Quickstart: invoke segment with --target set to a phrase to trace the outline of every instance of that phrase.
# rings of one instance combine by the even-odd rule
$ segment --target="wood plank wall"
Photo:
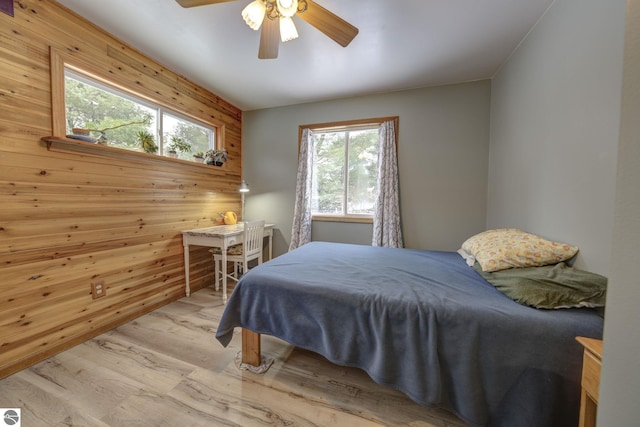
[[[241,110],[145,56],[53,1],[15,0],[15,17],[0,13],[0,378],[183,296],[185,284],[181,230],[214,224],[217,211],[240,210],[240,198],[237,189],[241,179]],[[164,158],[116,158],[48,151],[40,138],[52,135],[52,113],[50,63],[50,47],[102,69],[166,105],[206,121],[224,124],[224,137],[230,160],[220,168]],[[192,248],[191,253],[191,285],[194,290],[212,284],[213,270],[206,248]],[[106,298],[92,299],[90,285],[93,280],[105,280]]]

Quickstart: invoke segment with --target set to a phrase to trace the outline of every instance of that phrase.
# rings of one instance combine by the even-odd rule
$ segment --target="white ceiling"
[[[172,0],[57,0],[62,4],[174,71],[179,73],[245,111],[308,102],[491,78],[554,0],[316,0],[319,4],[359,28],[359,33],[349,46],[343,48],[300,18],[294,18],[300,38],[280,45],[278,59],[262,60],[257,59],[260,31],[252,31],[242,20],[241,11],[252,0],[240,0],[185,9]]]

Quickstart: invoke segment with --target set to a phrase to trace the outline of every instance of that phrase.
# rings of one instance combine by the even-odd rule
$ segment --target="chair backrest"
[[[260,221],[244,222],[243,253],[245,260],[259,259],[262,260],[263,241],[265,221],[263,220],[258,220]]]

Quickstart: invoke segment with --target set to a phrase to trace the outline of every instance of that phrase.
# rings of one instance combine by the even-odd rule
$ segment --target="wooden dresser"
[[[599,389],[603,341],[597,339],[582,337],[577,337],[576,340],[584,346],[583,365],[581,383],[581,401],[580,410],[579,427],[596,427],[596,419]]]

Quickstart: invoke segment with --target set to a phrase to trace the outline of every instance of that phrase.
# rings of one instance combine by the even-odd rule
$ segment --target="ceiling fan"
[[[356,27],[319,5],[311,0],[255,0],[242,10],[242,16],[247,24],[256,31],[262,26],[258,58],[263,59],[275,59],[278,55],[279,39],[285,42],[297,38],[298,34],[294,24],[291,18],[297,14],[303,19],[342,46],[346,47],[355,37],[359,31]],[[176,0],[179,5],[185,8],[228,2],[233,0]]]

